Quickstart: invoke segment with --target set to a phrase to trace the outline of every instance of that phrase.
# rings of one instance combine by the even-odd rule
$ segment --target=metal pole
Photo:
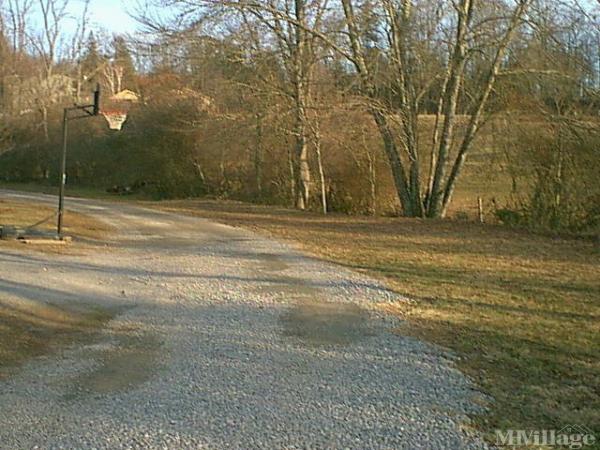
[[[67,138],[68,112],[68,108],[64,108],[63,125],[63,146],[60,177],[59,199],[58,214],[57,233],[60,239],[62,239],[63,213],[64,215],[64,198],[66,179],[66,168],[67,146]]]

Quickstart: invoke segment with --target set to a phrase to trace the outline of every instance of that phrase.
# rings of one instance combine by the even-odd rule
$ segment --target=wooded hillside
[[[101,117],[72,124],[68,165],[69,183],[122,192],[139,191],[158,198],[210,195],[319,210],[364,214],[400,214],[417,217],[470,217],[481,196],[486,214],[506,223],[550,229],[593,230],[600,224],[599,137],[600,37],[595,11],[578,3],[541,0],[375,0],[366,2],[315,0],[159,1],[137,15],[145,32],[129,36],[108,36],[101,30],[90,30],[86,11],[79,19],[67,16],[68,0],[0,0],[0,176],[3,180],[53,183],[57,180],[62,107],[85,100],[99,82],[105,98],[127,88],[138,93],[141,101],[131,110],[123,132],[110,132]],[[78,21],[75,35],[63,32],[65,21]],[[31,23],[35,14],[43,16],[43,30]]]

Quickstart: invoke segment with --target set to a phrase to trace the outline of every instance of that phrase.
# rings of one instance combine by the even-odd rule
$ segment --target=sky
[[[136,2],[135,0],[91,0],[88,15],[90,22],[89,28],[95,29],[100,28],[105,29],[112,33],[124,34],[134,32],[138,27],[137,22],[126,13],[133,12]],[[80,19],[83,9],[83,2],[80,0],[70,0],[69,5],[69,13],[76,18]],[[69,31],[74,31],[76,27],[76,20],[71,20],[64,27]]]
[[[124,33],[133,32],[137,26],[136,22],[127,13],[127,9],[131,10],[134,2],[126,2],[126,0],[92,0],[90,7],[90,20],[101,27],[106,28],[110,31],[118,33]],[[127,3],[130,4],[128,8]]]
[[[90,25],[88,28],[95,29],[102,29],[112,33],[121,34],[134,33],[140,26],[128,13],[134,13],[139,0],[91,0],[89,13]],[[77,26],[76,19],[80,19],[83,8],[84,0],[69,0],[69,13],[74,17],[63,25],[68,34],[75,31]],[[596,4],[595,0],[580,0],[582,5],[588,6]]]

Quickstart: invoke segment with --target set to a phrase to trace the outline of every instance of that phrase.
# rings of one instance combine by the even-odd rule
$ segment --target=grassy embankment
[[[20,298],[5,294],[0,294],[0,379],[9,375],[15,368],[29,359],[50,352],[59,347],[83,338],[106,323],[111,318],[108,313],[98,310],[67,309],[43,302]],[[26,227],[53,215],[53,209],[43,206],[0,199],[0,224],[8,224]],[[65,233],[76,236],[97,239],[110,230],[104,225],[87,216],[69,212]],[[36,250],[55,252],[72,252],[71,247],[49,246],[44,245],[31,247]],[[5,248],[24,248],[23,244],[9,241],[0,241],[0,252]],[[54,226],[54,220],[45,224],[40,228],[51,230]]]

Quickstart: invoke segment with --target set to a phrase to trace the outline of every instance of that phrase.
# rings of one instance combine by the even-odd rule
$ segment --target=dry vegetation
[[[0,379],[9,375],[14,368],[31,358],[50,352],[62,346],[84,338],[108,321],[110,316],[104,312],[92,309],[78,310],[67,309],[37,301],[16,300],[4,292],[0,297]],[[34,204],[0,200],[0,224],[10,224],[25,228],[54,215],[54,209]],[[109,230],[107,226],[85,215],[69,213],[66,224],[65,233],[81,238],[94,239],[103,237]],[[74,252],[72,246],[67,247],[59,246],[34,246],[33,250],[49,252]],[[5,248],[23,248],[23,245],[12,241],[0,241],[0,252]],[[41,225],[41,229],[51,231],[54,225],[53,221]]]
[[[39,302],[22,300],[12,301],[0,295],[0,380],[10,375],[14,369],[29,359],[49,353],[65,345],[88,338],[89,335],[107,323],[111,316],[105,312],[92,310],[84,311],[71,310]]]
[[[260,2],[214,0],[205,4],[227,14],[209,14],[195,2],[171,0],[168,15],[156,24],[151,1],[138,19],[150,31],[144,40],[98,34],[91,16],[78,17],[79,29],[94,30],[74,37],[62,32],[69,15],[58,14],[41,23],[34,19],[45,15],[31,1],[13,0],[0,6],[0,144],[0,179],[9,181],[48,184],[57,181],[63,106],[91,101],[90,93],[98,83],[103,91],[101,110],[116,106],[111,97],[124,89],[135,91],[142,101],[134,105],[119,105],[130,112],[122,133],[109,132],[103,117],[70,122],[67,169],[70,186],[172,199],[205,196],[356,214],[391,215],[473,218],[478,195],[483,196],[486,210],[500,212],[503,222],[539,230],[594,232],[600,224],[599,190],[597,181],[600,93],[598,8],[573,0],[550,2],[534,0],[473,2],[469,0],[377,1],[276,1],[268,7]],[[49,37],[55,29],[55,39],[33,48],[25,44],[30,36]],[[76,0],[48,0],[48,5],[65,5]],[[456,195],[469,190],[470,197]]]
[[[66,15],[58,15],[34,27],[36,10],[14,7],[28,2],[0,2],[0,181],[25,182],[10,187],[39,191],[58,179],[61,108],[81,100],[98,82],[107,97],[123,89],[135,90],[144,101],[132,108],[123,132],[109,132],[102,118],[73,122],[69,129],[68,195],[107,197],[107,190],[134,195],[112,196],[115,200],[166,199],[204,196],[320,210],[322,201],[330,212],[357,214],[450,217],[461,221],[450,221],[314,214],[233,202],[171,201],[155,205],[261,231],[293,242],[317,256],[386,280],[390,287],[415,301],[398,304],[393,312],[408,318],[402,333],[411,333],[456,351],[460,368],[495,399],[487,415],[476,419],[482,430],[559,428],[573,423],[600,430],[600,252],[597,241],[547,237],[493,225],[494,220],[524,228],[592,236],[600,232],[599,133],[600,88],[599,11],[589,2],[486,1],[359,2],[352,0],[333,2],[273,1],[274,10],[260,2],[212,2],[228,14],[209,14],[185,0],[170,0],[171,19],[156,27],[150,11],[138,20],[157,32],[142,40],[104,39],[98,34],[71,36],[61,34],[34,48],[27,44],[30,36],[52,36],[48,29],[64,30]],[[52,308],[33,304],[34,315],[16,314],[0,296],[0,360],[13,363],[46,350],[51,336],[69,336],[85,319]],[[52,216],[53,209],[0,201],[0,222],[27,226]],[[101,238],[110,230],[89,217],[68,213],[66,233],[89,239]],[[482,197],[488,225],[475,224],[478,197]],[[82,31],[90,20],[85,15],[78,20]],[[285,23],[281,32],[273,32],[273,23]]]
[[[475,419],[482,430],[560,428],[566,424],[583,424],[594,430],[600,423],[600,249],[595,242],[546,237],[489,225],[411,219],[351,217],[338,215],[324,216],[231,202],[195,201],[172,201],[157,206],[267,233],[293,242],[319,257],[384,279],[394,290],[416,301],[397,305],[393,311],[407,318],[406,327],[398,332],[411,333],[453,350],[460,356],[457,364],[481,389],[495,399],[487,415]]]
[[[39,224],[34,229],[51,233],[56,229],[56,209],[46,206],[35,204],[4,200],[0,199],[0,225],[11,225],[26,229],[34,225]],[[65,214],[65,223],[64,234],[90,240],[103,238],[111,231],[111,227],[84,214],[70,212],[67,210]]]

